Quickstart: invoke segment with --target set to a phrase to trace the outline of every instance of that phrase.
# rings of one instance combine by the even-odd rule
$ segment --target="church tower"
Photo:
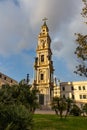
[[[51,44],[51,39],[49,35],[49,30],[47,26],[46,21],[48,19],[44,18],[43,20],[44,22],[42,26],[41,25],[41,30],[39,35],[38,36],[38,42],[36,51],[36,55],[34,67],[34,85],[39,91],[39,102],[40,104],[45,106],[49,106],[50,100],[51,102],[53,87],[53,72],[54,72],[52,59]]]

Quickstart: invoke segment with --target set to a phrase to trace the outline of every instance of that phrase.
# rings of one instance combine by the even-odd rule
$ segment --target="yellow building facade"
[[[39,91],[39,102],[41,105],[48,106],[48,105],[50,102],[52,97],[53,89],[53,72],[54,72],[52,59],[51,44],[51,39],[49,35],[49,30],[46,23],[46,21],[44,18],[44,22],[42,26],[41,25],[41,30],[39,35],[38,36],[38,42],[36,52],[36,56],[34,66],[34,85]]]
[[[60,97],[60,86],[54,86],[53,92],[53,96],[56,97]]]
[[[4,84],[14,85],[19,83],[15,80],[4,74],[0,72],[0,87],[6,85]]]

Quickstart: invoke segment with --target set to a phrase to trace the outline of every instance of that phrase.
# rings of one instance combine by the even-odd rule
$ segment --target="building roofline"
[[[4,75],[1,71],[0,74],[1,75],[2,75],[12,80],[17,83],[19,82],[14,79],[10,77],[5,74]]]
[[[71,85],[76,84],[83,83],[87,83],[87,80],[83,80],[85,81],[72,81],[64,82],[60,82],[61,85],[66,84],[70,85],[73,84]]]

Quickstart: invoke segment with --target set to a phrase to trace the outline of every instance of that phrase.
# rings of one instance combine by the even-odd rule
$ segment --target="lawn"
[[[65,119],[61,119],[55,115],[47,115],[39,114],[35,114],[34,117],[34,129],[32,130],[87,130],[87,117],[68,117]]]

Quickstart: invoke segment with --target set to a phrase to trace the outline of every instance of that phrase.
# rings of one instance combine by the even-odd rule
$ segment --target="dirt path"
[[[37,110],[36,109],[35,114],[55,114],[55,112],[51,110]]]

